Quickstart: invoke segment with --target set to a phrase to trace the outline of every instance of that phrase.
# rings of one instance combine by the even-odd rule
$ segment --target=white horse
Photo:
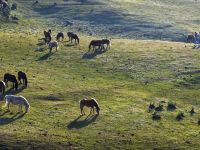
[[[51,52],[53,47],[57,48],[56,49],[56,52],[59,47],[59,45],[57,41],[51,41],[53,42],[49,42],[48,46],[49,44],[50,54]]]
[[[22,111],[22,105],[24,105],[27,113],[30,108],[30,105],[26,98],[25,98],[22,96],[8,95],[5,96],[6,106],[7,106],[9,111],[10,111],[10,107],[9,109],[10,105],[10,103],[11,103],[15,105],[19,105],[19,110]]]

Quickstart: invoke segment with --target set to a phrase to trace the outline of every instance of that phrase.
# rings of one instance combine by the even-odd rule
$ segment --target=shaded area
[[[92,116],[88,115],[84,120],[78,120],[81,119],[82,116],[80,116],[78,117],[69,124],[68,124],[67,128],[70,129],[74,129],[72,128],[79,129],[85,127],[96,121],[96,120],[98,116],[99,115],[90,115]]]
[[[5,125],[13,122],[23,117],[26,113],[21,113],[19,112],[14,115],[11,117],[1,117],[8,113],[8,111],[5,111],[7,112],[2,112],[4,113],[0,114],[0,125]]]
[[[55,52],[51,52],[53,53],[47,53],[38,58],[36,61],[43,61],[47,59],[52,56]]]
[[[89,51],[84,54],[83,53],[82,59],[92,59],[98,55],[99,55],[104,53],[108,50],[96,49],[93,51]]]

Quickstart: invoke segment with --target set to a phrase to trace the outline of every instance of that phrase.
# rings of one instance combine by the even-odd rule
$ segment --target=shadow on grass
[[[94,122],[95,122],[98,116],[99,115],[90,115],[92,116],[88,115],[84,120],[78,120],[83,116],[80,116],[74,120],[69,124],[68,124],[67,128],[70,129],[79,129],[85,127]]]
[[[10,111],[6,111],[1,114],[0,115],[0,125],[5,125],[13,122],[23,117],[26,113],[21,113],[19,112],[14,115],[13,116],[9,118],[10,117],[1,117],[3,116]]]
[[[4,93],[5,94],[0,95],[0,101],[3,100],[4,96],[7,95],[15,95],[21,92],[25,89],[27,88],[24,86],[20,86],[17,91],[13,88],[11,88]]]
[[[43,61],[47,59],[54,54],[56,53],[54,52],[50,53],[47,53],[37,59],[36,61]]]
[[[104,53],[108,50],[97,49],[96,48],[94,52],[89,51],[85,53],[82,57],[82,59],[92,59],[96,56]]]

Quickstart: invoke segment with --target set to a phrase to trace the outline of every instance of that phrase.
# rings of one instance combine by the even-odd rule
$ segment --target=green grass
[[[57,52],[50,56],[48,54],[48,48],[41,52],[36,51],[38,40],[41,36],[36,29],[36,34],[25,31],[20,33],[14,31],[1,32],[0,36],[1,66],[1,79],[6,71],[15,74],[20,70],[27,72],[29,81],[29,87],[21,91],[16,95],[24,95],[30,102],[31,107],[30,112],[22,117],[17,112],[17,107],[11,106],[11,112],[0,116],[1,147],[33,149],[33,147],[38,148],[62,149],[66,148],[73,149],[148,149],[156,148],[165,149],[186,149],[190,148],[194,149],[199,147],[199,127],[197,123],[199,115],[199,74],[194,72],[199,69],[199,56],[198,49],[191,49],[191,45],[185,45],[181,43],[175,43],[155,41],[140,41],[121,39],[123,40],[113,40],[112,48],[106,52],[96,56],[91,59],[83,59],[82,56],[88,51],[88,44],[91,37],[81,37],[81,41],[80,46],[73,46],[65,41]],[[89,98],[94,96],[99,102],[101,109],[100,116],[91,120],[85,120],[88,115],[81,117],[77,122],[75,121],[79,116],[79,100],[83,98]],[[174,112],[169,112],[165,110],[161,113],[162,121],[153,121],[150,114],[147,110],[149,104],[153,102],[157,105],[160,101],[171,102],[176,102],[178,109]],[[183,110],[186,116],[183,121],[177,122],[175,119],[177,114]],[[197,112],[192,118],[189,114],[190,107],[194,107]],[[4,101],[1,102],[2,107],[1,114],[5,112]],[[87,114],[90,111],[86,108]]]

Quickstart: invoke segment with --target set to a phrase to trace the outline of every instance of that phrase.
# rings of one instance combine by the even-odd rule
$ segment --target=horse
[[[45,38],[44,39],[45,43],[48,43],[52,40],[51,31],[50,29],[47,33],[47,31],[44,31],[44,34]]]
[[[58,42],[61,37],[63,42],[64,38],[64,34],[61,32],[60,31],[57,35],[56,39],[57,39]]]
[[[58,42],[56,41],[51,41],[53,42],[49,42],[49,46],[50,52],[50,54],[54,46],[56,48],[56,52],[59,47]]]
[[[6,85],[4,81],[0,81],[0,91],[3,95],[5,92]]]
[[[4,81],[8,87],[7,81],[8,82],[9,81],[13,83],[13,89],[14,87],[16,91],[18,88],[18,83],[15,75],[14,75],[7,73],[5,74],[4,75]]]
[[[74,39],[76,44],[77,42],[79,45],[79,39],[78,35],[73,33],[74,32],[68,32],[67,34],[69,38],[69,42],[70,40],[72,44],[72,40]]]
[[[28,83],[27,78],[26,73],[25,73],[21,71],[19,71],[18,74],[18,79],[20,83],[21,84],[22,84],[21,80],[23,80],[23,84],[26,88]]]
[[[91,46],[93,46],[93,52],[95,48],[97,46],[98,46],[100,50],[101,47],[102,49],[102,40],[92,40],[89,45],[89,52],[91,50]]]
[[[30,108],[30,105],[26,98],[22,96],[8,95],[5,96],[6,105],[8,109],[9,112],[10,110],[10,105],[11,103],[15,105],[19,105],[19,110],[22,111],[22,105],[24,105],[27,113]]]
[[[97,102],[94,98],[90,98],[92,99],[84,99],[80,100],[79,104],[80,102],[80,105],[81,115],[85,115],[84,110],[83,112],[83,108],[84,106],[91,107],[90,114],[92,113],[92,110],[94,115],[94,106],[96,109],[96,111],[99,116],[99,114],[100,108]]]
[[[111,43],[111,38],[110,40],[108,39],[104,39],[100,40],[102,41],[102,48],[104,48],[105,43],[107,45],[106,49],[110,48],[108,49],[110,49]]]
[[[72,36],[73,32],[67,32],[67,35],[69,39],[70,42],[71,40],[71,34]]]
[[[196,40],[194,35],[188,35],[187,39],[187,43],[194,43]]]

